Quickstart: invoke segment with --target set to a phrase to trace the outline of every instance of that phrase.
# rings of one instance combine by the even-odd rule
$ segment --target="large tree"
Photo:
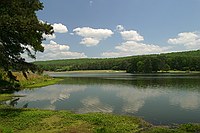
[[[53,33],[53,29],[51,25],[40,21],[37,17],[36,12],[43,9],[43,4],[39,1],[41,0],[0,0],[0,68],[2,68],[6,71],[9,71],[11,69],[22,71],[33,70],[35,69],[35,66],[31,63],[26,62],[22,55],[26,54],[31,58],[35,59],[36,57],[36,52],[39,52],[37,51],[43,52],[45,48],[41,45],[44,38],[41,36],[44,34],[51,34]]]

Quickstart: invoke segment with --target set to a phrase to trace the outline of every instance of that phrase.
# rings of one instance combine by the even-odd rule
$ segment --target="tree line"
[[[161,54],[148,55],[134,56],[127,57],[113,58],[93,58],[73,59],[59,60],[45,61],[41,61],[35,62],[33,63],[37,65],[41,68],[46,71],[65,71],[86,70],[124,70],[130,73],[152,73],[160,71],[178,70],[183,71],[200,71],[200,50],[196,50],[198,51],[177,52],[173,53]]]

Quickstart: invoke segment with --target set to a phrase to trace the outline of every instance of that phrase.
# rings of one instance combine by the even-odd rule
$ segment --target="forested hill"
[[[73,59],[57,60],[45,61],[41,61],[33,62],[36,64],[41,68],[44,70],[49,71],[64,71],[85,70],[126,70],[127,72],[136,73],[140,72],[147,73],[155,72],[160,71],[176,70],[193,71],[200,71],[200,50],[196,50],[198,51],[175,52],[174,53],[158,54],[146,55],[134,56],[115,58],[93,58]]]

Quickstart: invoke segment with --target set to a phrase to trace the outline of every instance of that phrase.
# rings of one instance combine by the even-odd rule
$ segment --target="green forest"
[[[43,61],[39,61],[33,63],[37,65],[41,68],[46,71],[66,71],[87,70],[125,70],[126,72],[133,73],[154,73],[160,71],[167,71],[171,70],[178,71],[200,71],[200,50],[195,51],[177,52],[162,54],[142,55],[138,56],[134,56],[115,58],[94,58],[72,59],[59,60]]]

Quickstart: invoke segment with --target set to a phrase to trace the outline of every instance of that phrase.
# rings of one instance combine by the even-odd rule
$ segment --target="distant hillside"
[[[195,51],[177,52],[162,54],[143,55],[135,56],[124,57],[114,58],[94,58],[72,59],[56,60],[46,61],[41,61],[33,62],[41,68],[47,71],[64,71],[85,70],[126,70],[127,72],[136,73],[141,72],[148,73],[160,71],[177,70],[185,70],[200,71],[200,50]]]
[[[194,56],[199,57],[200,55],[200,50],[195,50],[197,51],[191,51],[177,52],[167,53],[163,55],[170,56],[189,56],[196,57]]]

